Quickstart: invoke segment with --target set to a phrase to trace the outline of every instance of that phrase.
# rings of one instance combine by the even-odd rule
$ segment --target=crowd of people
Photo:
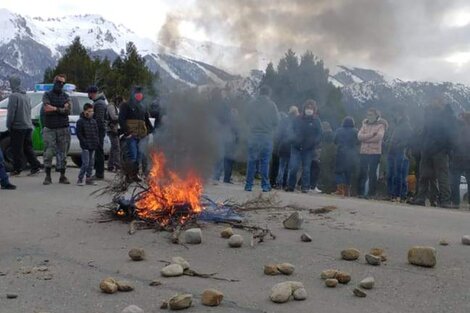
[[[428,199],[430,206],[438,206],[446,208],[459,208],[461,200],[460,190],[463,176],[467,178],[470,171],[470,112],[463,112],[456,116],[449,105],[438,99],[425,108],[423,127],[411,127],[405,108],[395,108],[390,126],[377,109],[369,108],[362,122],[358,128],[353,117],[346,116],[338,129],[332,131],[328,122],[322,122],[317,103],[311,99],[307,99],[300,109],[296,106],[291,106],[287,113],[278,111],[276,104],[270,99],[270,89],[266,86],[260,88],[259,95],[248,103],[246,121],[248,128],[247,144],[248,148],[245,188],[248,192],[253,190],[254,177],[258,173],[261,180],[261,190],[268,193],[273,188],[292,192],[298,189],[303,193],[318,192],[318,181],[321,171],[325,170],[320,162],[321,147],[328,141],[335,146],[334,168],[330,175],[335,177],[336,189],[334,194],[345,197],[355,195],[360,198],[388,200],[396,202],[405,202],[416,205],[425,205]],[[386,187],[385,193],[379,195],[378,188],[379,177],[383,177]],[[231,173],[233,163],[224,162],[229,169],[225,173]],[[225,175],[224,182],[230,182],[230,177]]]
[[[261,86],[257,96],[247,103],[247,115],[241,116],[237,109],[231,108],[227,119],[219,121],[225,126],[220,144],[222,156],[214,167],[213,180],[219,180],[223,173],[223,181],[230,184],[235,158],[231,157],[238,142],[237,120],[244,119],[247,129],[246,179],[244,188],[248,193],[253,190],[256,176],[260,175],[262,192],[269,192],[274,188],[292,192],[298,189],[303,193],[318,192],[318,180],[323,169],[320,161],[321,149],[327,140],[335,146],[334,177],[336,188],[334,194],[345,197],[356,195],[361,198],[378,198],[378,178],[385,168],[386,198],[393,201],[422,205],[428,200],[430,205],[448,208],[460,207],[461,176],[470,177],[470,113],[464,112],[456,116],[450,106],[437,99],[425,109],[423,126],[418,132],[412,128],[405,110],[399,108],[395,110],[390,126],[377,109],[369,108],[359,128],[352,116],[346,116],[337,130],[333,131],[327,122],[321,122],[321,114],[315,100],[307,99],[300,108],[292,105],[287,112],[279,112],[278,107],[271,99],[271,89],[267,86]],[[77,180],[78,185],[92,185],[104,178],[105,170],[104,137],[108,135],[111,144],[107,169],[110,173],[125,169],[129,182],[138,181],[141,161],[140,141],[154,130],[147,107],[143,105],[144,93],[141,87],[133,87],[128,101],[117,95],[109,103],[96,86],[90,86],[87,90],[90,102],[85,104],[77,124],[77,135],[82,150],[81,159],[82,163]],[[56,158],[55,170],[60,173],[58,183],[71,184],[66,175],[66,161],[70,140],[69,117],[71,106],[70,98],[63,88],[66,81],[66,75],[57,75],[54,79],[54,88],[43,95],[42,130],[44,145],[43,161],[45,174],[44,185],[52,184],[52,160]],[[14,168],[10,175],[17,176],[22,172],[24,158],[30,164],[30,175],[38,174],[41,166],[32,148],[31,102],[17,79],[10,82],[13,92],[9,99],[7,118],[7,126],[10,132]],[[0,181],[2,189],[15,189],[5,170],[2,151],[0,149]],[[125,162],[121,158],[121,141],[126,145]]]
[[[150,121],[148,112],[142,104],[144,99],[143,88],[135,86],[128,101],[123,101],[123,97],[117,96],[109,104],[102,92],[101,94],[96,86],[89,86],[87,91],[90,102],[85,103],[76,126],[77,136],[82,150],[81,157],[81,166],[76,185],[95,185],[97,180],[104,180],[105,166],[104,139],[107,134],[111,142],[107,170],[113,172],[120,170],[123,164],[128,171],[128,180],[133,181],[140,180],[138,176],[139,164],[141,160],[140,153],[139,141],[153,131],[153,126]],[[70,146],[71,137],[69,116],[72,104],[69,96],[63,89],[66,82],[66,75],[60,74],[55,77],[52,90],[45,92],[42,99],[41,120],[43,143],[44,141],[43,164],[45,175],[43,185],[49,185],[53,183],[52,177],[53,159],[55,158],[55,171],[60,172],[59,183],[68,185],[70,182],[66,175],[68,150]],[[22,88],[20,80],[13,77],[10,81],[12,92],[8,100],[7,119],[7,127],[11,136],[11,146],[13,166],[10,176],[19,176],[25,167],[24,160],[30,165],[30,175],[35,175],[40,172],[41,164],[33,151],[32,138],[33,125],[31,115],[31,101]],[[17,187],[12,184],[6,170],[4,156],[0,148],[0,184],[2,189],[13,190]],[[124,136],[127,154],[126,162],[122,162],[120,135]]]

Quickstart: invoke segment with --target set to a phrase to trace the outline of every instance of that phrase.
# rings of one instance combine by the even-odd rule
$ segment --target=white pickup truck
[[[81,163],[81,150],[78,139],[76,135],[76,123],[78,120],[84,104],[91,101],[86,93],[75,92],[75,86],[72,84],[67,84],[63,87],[69,95],[72,103],[71,114],[69,117],[71,137],[71,143],[68,155],[69,155],[75,164],[80,165]],[[37,84],[34,91],[27,92],[28,97],[31,99],[32,109],[31,115],[35,128],[33,131],[33,147],[38,155],[42,155],[43,151],[42,128],[40,121],[40,113],[42,106],[42,99],[44,92],[51,88],[52,84]],[[8,130],[6,126],[6,120],[8,101],[8,97],[0,102],[0,148],[4,153],[7,169],[11,169],[11,159],[10,138]],[[110,145],[109,137],[105,137],[104,145],[105,155],[109,155]]]

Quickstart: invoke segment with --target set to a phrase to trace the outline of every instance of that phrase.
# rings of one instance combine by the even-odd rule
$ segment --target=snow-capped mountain
[[[183,40],[182,49],[184,56],[173,53],[167,48],[148,38],[142,38],[124,26],[115,24],[98,15],[80,15],[55,18],[27,17],[16,14],[4,9],[0,9],[0,87],[4,85],[7,77],[13,75],[18,75],[23,78],[26,86],[30,87],[35,83],[42,80],[44,70],[48,67],[54,66],[66,48],[76,36],[80,36],[83,45],[95,56],[107,56],[112,59],[118,56],[125,47],[127,42],[134,42],[140,53],[146,60],[149,67],[154,71],[158,71],[160,75],[169,86],[187,85],[196,86],[211,84],[221,85],[228,81],[240,78],[208,64],[202,62],[206,45],[189,40]],[[213,44],[210,49],[214,50]]]
[[[336,73],[330,76],[330,82],[336,86],[341,88],[343,96],[343,103],[348,111],[353,111],[362,110],[369,107],[376,107],[386,112],[392,112],[397,106],[414,107],[422,107],[430,103],[438,97],[442,97],[445,102],[451,104],[455,111],[470,110],[470,88],[466,85],[447,82],[432,82],[404,81],[396,78],[392,78],[378,71],[353,67],[339,66]]]

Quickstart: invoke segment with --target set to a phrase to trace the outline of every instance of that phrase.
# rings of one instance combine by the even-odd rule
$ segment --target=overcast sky
[[[140,0],[126,1],[109,0],[49,1],[15,0],[2,0],[0,5],[14,12],[31,16],[51,17],[74,14],[99,14],[116,23],[121,23],[143,36],[156,39],[162,26],[166,25],[167,33],[201,40],[205,39],[241,47],[243,51],[256,49],[275,61],[290,46],[300,52],[308,49],[324,59],[329,66],[340,64],[378,69],[394,77],[438,81],[446,80],[470,84],[470,1],[460,0],[230,0],[176,0],[144,1]]]

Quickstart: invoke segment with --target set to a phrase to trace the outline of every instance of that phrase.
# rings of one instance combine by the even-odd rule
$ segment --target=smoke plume
[[[466,47],[469,26],[461,28],[443,27],[443,20],[448,12],[461,8],[466,4],[463,0],[450,1],[440,0],[314,0],[256,0],[215,1],[207,0],[196,0],[193,5],[186,9],[171,13],[183,17],[185,21],[192,23],[212,40],[233,45],[239,48],[239,53],[230,60],[224,60],[227,68],[247,69],[264,67],[267,61],[277,61],[289,47],[301,53],[307,49],[324,59],[329,66],[340,64],[352,64],[358,66],[370,66],[389,71],[394,74],[399,70],[411,72],[409,76],[415,76],[414,70],[427,72],[431,63],[442,70],[444,56],[449,53]],[[164,28],[174,25],[175,19],[169,19]],[[217,60],[205,60],[217,64]]]

